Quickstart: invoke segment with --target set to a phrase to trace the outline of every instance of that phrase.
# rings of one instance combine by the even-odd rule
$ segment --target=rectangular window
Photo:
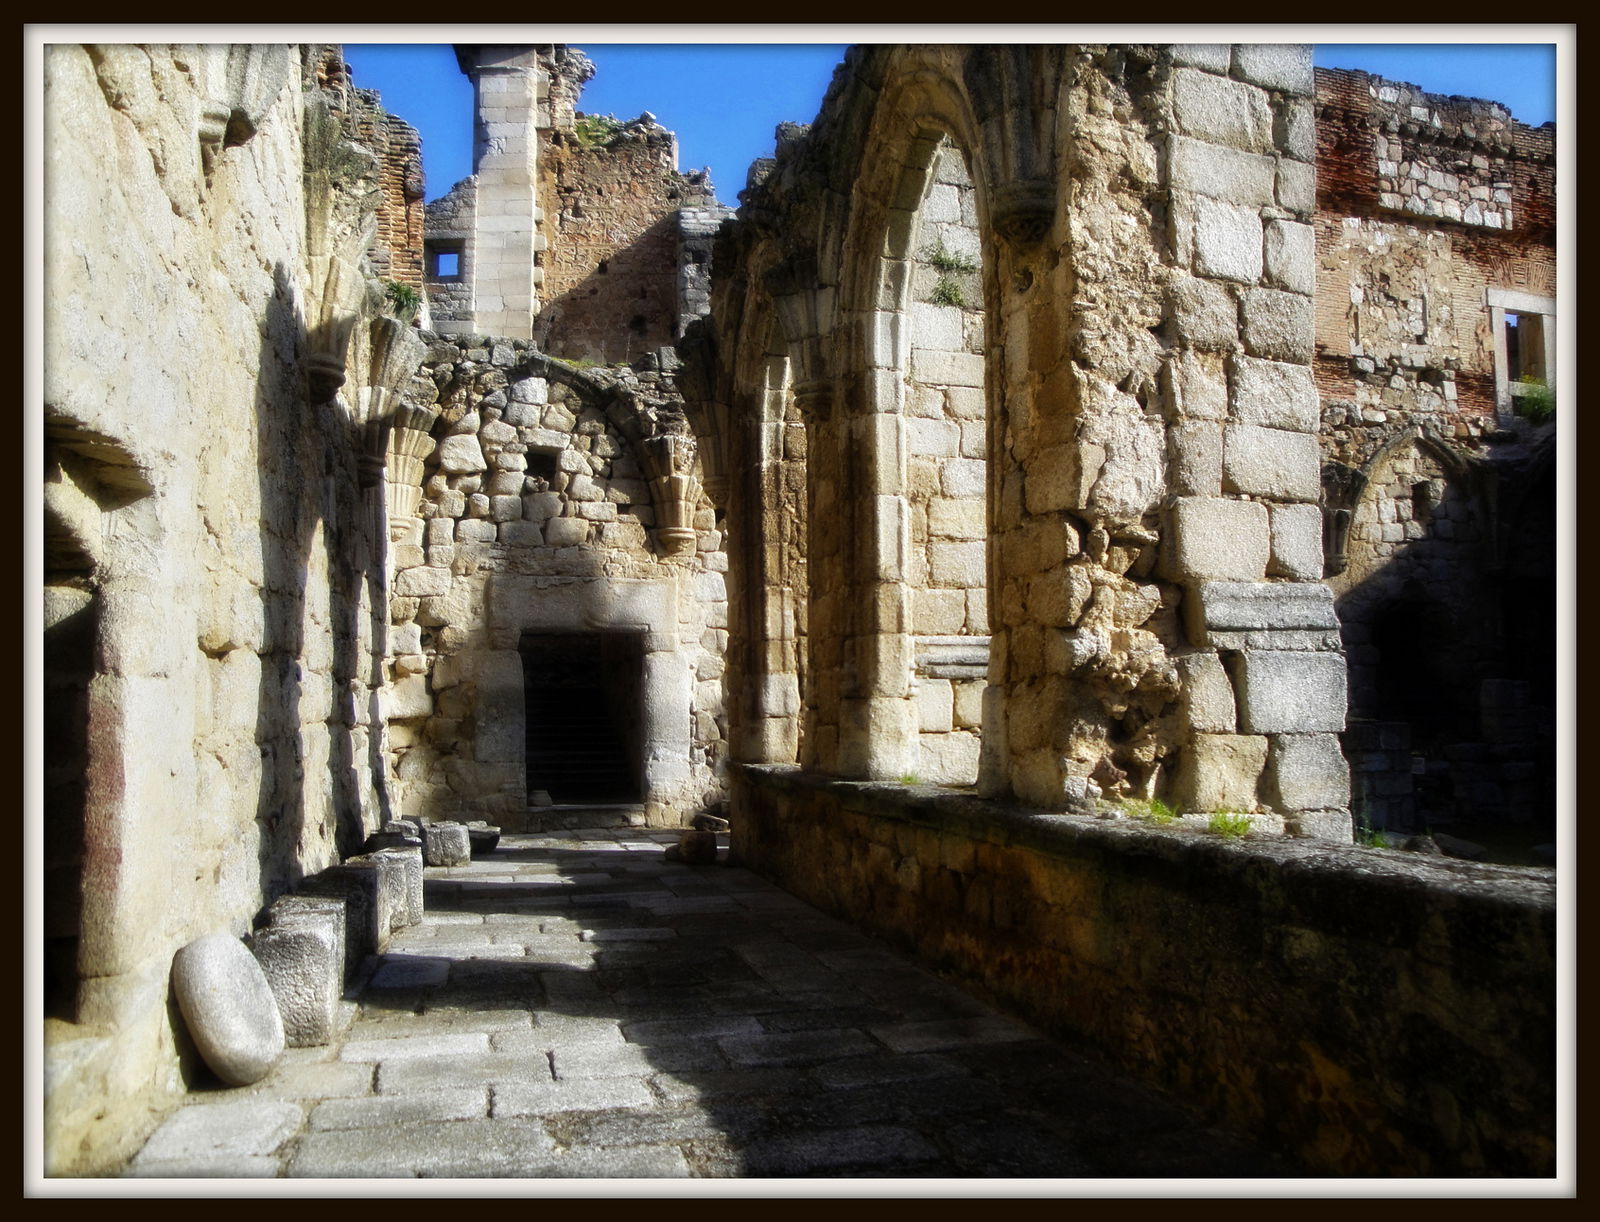
[[[1503,417],[1528,416],[1538,419],[1547,419],[1554,395],[1555,362],[1555,300],[1521,291],[1491,288],[1486,291],[1486,302],[1490,313],[1495,361],[1496,406]]]

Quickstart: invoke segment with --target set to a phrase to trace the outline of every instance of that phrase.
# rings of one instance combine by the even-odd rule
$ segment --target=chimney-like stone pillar
[[[487,335],[531,339],[533,319],[539,308],[539,274],[534,258],[539,217],[537,208],[538,130],[541,105],[548,105],[549,80],[539,56],[550,49],[531,45],[457,45],[456,50],[461,70],[473,80],[476,108],[474,150],[477,184],[474,236],[473,329]]]

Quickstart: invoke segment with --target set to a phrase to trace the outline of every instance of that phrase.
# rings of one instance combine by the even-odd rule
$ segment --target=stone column
[[[535,256],[538,216],[536,201],[539,104],[548,100],[548,78],[539,61],[540,48],[530,45],[460,45],[456,48],[459,65],[474,83],[476,113],[474,151],[477,186],[473,241],[473,329],[494,336],[530,339],[533,318],[540,306]]]

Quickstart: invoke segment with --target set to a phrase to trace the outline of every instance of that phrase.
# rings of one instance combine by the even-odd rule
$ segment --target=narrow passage
[[[266,1081],[245,1089],[197,1086],[129,1164],[127,1176],[262,1177],[1246,1177],[1294,1175],[1293,1169],[1104,1065],[1091,1051],[1048,1038],[737,866],[680,864],[663,857],[677,833],[624,828],[504,836],[496,852],[459,869],[428,868],[426,921],[397,934],[345,1003],[349,1020],[333,1046],[291,1050]]]

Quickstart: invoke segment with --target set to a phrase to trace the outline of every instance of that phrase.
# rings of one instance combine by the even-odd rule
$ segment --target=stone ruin
[[[730,210],[649,115],[624,123],[576,110],[589,61],[561,46],[459,46],[477,98],[477,172],[424,208],[416,133],[351,82],[337,47],[117,46],[47,48],[44,439],[46,1144],[54,1174],[112,1166],[183,1085],[166,979],[176,949],[223,929],[301,974],[290,1042],[318,1037],[335,981],[413,911],[410,857],[465,828],[539,829],[606,819],[684,828],[727,813],[739,857],[804,896],[972,976],[1042,1022],[1087,1032],[1160,1080],[1241,1058],[1214,1009],[1236,1002],[1267,1089],[1209,1101],[1259,1129],[1273,1088],[1311,1099],[1329,1090],[1251,993],[1217,994],[1260,951],[1238,929],[1305,930],[1319,962],[1345,962],[1343,903],[1392,917],[1395,971],[1372,979],[1367,1033],[1324,1032],[1320,1066],[1410,1045],[1408,972],[1446,910],[1449,983],[1538,1048],[1551,1020],[1551,888],[1351,860],[1353,828],[1413,832],[1447,815],[1515,821],[1554,806],[1554,138],[1489,103],[1436,97],[1361,73],[1312,71],[1306,48],[1279,46],[876,46],[851,50],[814,124],[787,125]],[[1417,1135],[1443,1165],[1543,1167],[1548,1076],[1487,1028],[1450,1031],[1505,1076],[1476,1102],[1444,1085],[1482,1140],[1452,1155],[1417,1107],[1359,1097],[1354,1109],[1390,1109],[1350,1165],[1394,1165]],[[1283,883],[1125,815],[1158,799],[1200,828],[1218,811],[1247,817]],[[1173,923],[1198,922],[1218,972],[1204,990],[1164,956]],[[1336,987],[1299,968],[1272,985],[1283,1012]],[[1472,932],[1496,903],[1519,914],[1486,959]],[[1338,1121],[1320,1117],[1293,1139],[1331,1161]]]

